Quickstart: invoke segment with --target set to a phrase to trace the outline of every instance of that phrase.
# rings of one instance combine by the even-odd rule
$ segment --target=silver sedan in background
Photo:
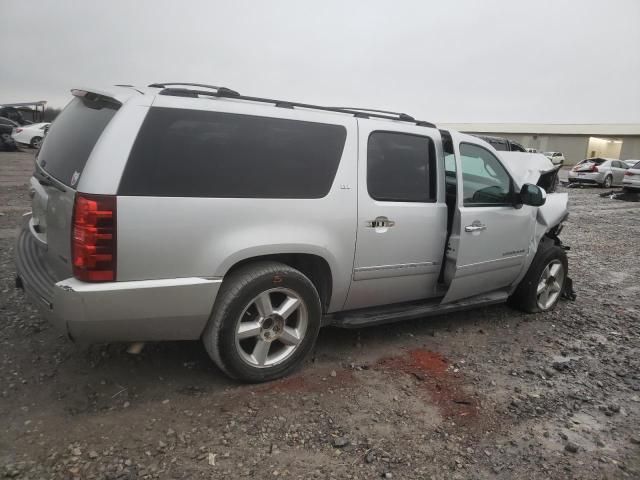
[[[630,189],[636,190],[640,190],[640,161],[637,161],[637,163],[627,170],[624,174],[623,187]]]
[[[570,170],[568,176],[569,183],[580,183],[598,185],[602,187],[609,188],[615,185],[620,186],[623,182],[624,174],[629,166],[623,161],[599,157],[584,159]]]

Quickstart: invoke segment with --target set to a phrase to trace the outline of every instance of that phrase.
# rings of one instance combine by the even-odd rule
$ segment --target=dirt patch
[[[353,386],[354,380],[352,371],[347,369],[327,370],[326,369],[315,373],[311,376],[301,372],[295,374],[291,376],[268,383],[260,386],[254,390],[257,393],[294,393],[317,392],[324,391],[328,389],[343,388]]]
[[[419,382],[419,388],[428,395],[428,400],[438,406],[443,417],[455,420],[462,423],[468,423],[478,415],[480,407],[476,398],[472,395],[467,394],[464,389],[463,376],[455,366],[449,364],[446,358],[441,353],[420,349],[412,349],[404,356],[386,358],[377,363],[376,367],[390,375],[400,372],[415,377]]]

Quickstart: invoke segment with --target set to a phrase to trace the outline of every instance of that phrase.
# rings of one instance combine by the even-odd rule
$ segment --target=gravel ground
[[[51,328],[14,288],[13,243],[21,213],[29,209],[25,185],[33,164],[29,152],[0,155],[0,477],[32,479],[252,478],[438,479],[491,478],[640,478],[640,300],[638,240],[640,232],[640,204],[597,197],[598,189],[570,189],[571,216],[561,237],[570,246],[569,261],[578,301],[562,301],[552,313],[525,315],[503,306],[355,331],[322,330],[314,355],[299,373],[283,380],[257,386],[240,385],[227,379],[212,365],[199,342],[150,343],[139,356],[126,355],[124,345],[75,345]]]

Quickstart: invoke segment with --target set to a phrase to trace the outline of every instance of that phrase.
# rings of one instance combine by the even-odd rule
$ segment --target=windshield
[[[67,106],[51,125],[38,156],[39,165],[52,176],[66,185],[74,187],[77,183],[80,175],[98,139],[116,111],[113,105],[76,97]]]
[[[631,168],[635,169],[640,170],[640,160],[639,162],[632,166]]]

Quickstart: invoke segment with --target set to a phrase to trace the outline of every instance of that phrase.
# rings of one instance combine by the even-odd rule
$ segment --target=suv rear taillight
[[[634,176],[635,174],[633,172],[627,171],[623,174],[626,176]]]
[[[599,171],[597,166],[595,164],[593,165],[592,166],[590,171],[593,172],[597,172]]]
[[[19,133],[23,131],[23,129],[21,128],[16,128],[15,131],[15,133]]]
[[[74,204],[72,228],[72,249],[73,273],[76,278],[83,281],[93,282],[116,281],[116,252],[117,248],[116,229],[116,197],[104,195],[90,195],[77,193]]]

